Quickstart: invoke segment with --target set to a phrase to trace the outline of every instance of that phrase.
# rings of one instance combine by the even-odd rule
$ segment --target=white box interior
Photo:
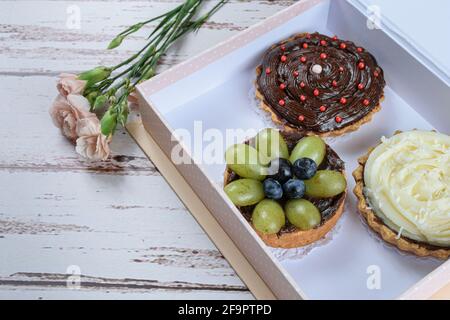
[[[356,200],[352,192],[354,181],[351,175],[357,164],[357,158],[366,153],[368,148],[376,144],[383,135],[390,136],[397,130],[408,130],[416,128],[446,130],[448,126],[449,113],[448,108],[430,108],[426,101],[434,101],[426,87],[435,84],[440,88],[449,90],[445,85],[440,87],[435,77],[381,30],[372,31],[365,28],[366,17],[345,1],[324,1],[311,9],[193,74],[154,94],[149,97],[172,129],[186,129],[193,133],[195,121],[202,121],[203,131],[210,128],[219,129],[224,135],[226,129],[238,128],[247,129],[261,129],[268,126],[267,120],[256,110],[252,95],[253,82],[255,78],[255,68],[260,62],[262,55],[270,45],[295,33],[316,31],[330,35],[336,34],[341,38],[355,41],[371,51],[385,71],[387,85],[382,109],[371,122],[350,135],[328,141],[346,163],[346,168],[349,194],[344,215],[332,240],[322,246],[317,247],[300,259],[282,261],[283,266],[309,298],[322,299],[350,298],[357,299],[387,299],[397,297],[441,264],[438,260],[416,257],[401,253],[396,249],[387,245],[371,233],[362,222],[356,209]],[[225,165],[201,165],[211,181],[221,184]],[[379,268],[381,279],[381,289],[368,290],[367,282],[369,277],[368,270],[372,266]],[[430,79],[420,90],[403,84],[415,76]],[[434,89],[432,95],[438,95],[437,99],[445,94]],[[409,63],[409,73],[404,73],[405,63]],[[416,95],[425,95],[422,99],[416,99]]]
[[[450,42],[441,40],[446,37],[440,30],[450,30],[450,21],[449,17],[450,9],[450,2],[439,0],[416,1],[406,0],[351,0],[355,5],[363,10],[368,10],[365,8],[371,8],[369,11],[373,13],[377,10],[383,17],[381,23],[404,40],[403,47],[414,54],[419,60],[427,64],[428,68],[450,87],[450,61],[448,58],[450,51]]]

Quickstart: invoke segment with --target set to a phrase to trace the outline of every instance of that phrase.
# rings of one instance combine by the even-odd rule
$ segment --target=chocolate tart
[[[426,243],[413,240],[402,235],[401,236],[395,231],[386,225],[383,221],[370,206],[369,202],[364,193],[365,184],[364,181],[364,172],[365,166],[372,152],[376,147],[370,148],[366,154],[358,159],[358,166],[353,173],[356,184],[353,191],[357,199],[357,207],[362,217],[369,227],[374,231],[385,241],[395,246],[401,250],[421,257],[425,257],[429,256],[444,260],[448,259],[450,255],[450,248],[446,248],[433,245]],[[395,134],[401,133],[399,130]]]
[[[322,238],[334,227],[344,211],[344,207],[347,191],[346,191],[334,197],[322,199],[306,197],[303,197],[310,201],[319,209],[322,219],[320,225],[313,229],[305,231],[300,230],[292,224],[286,219],[286,225],[276,234],[267,235],[255,230],[264,242],[270,247],[290,249],[305,246],[317,241]],[[345,175],[345,167],[344,163],[334,151],[326,144],[326,156],[318,170],[332,170],[341,172]],[[298,141],[306,135],[296,132],[283,132],[279,132],[285,140],[288,146],[289,152],[293,150]],[[224,175],[224,186],[240,178],[240,177],[228,167]],[[244,217],[252,226],[251,219],[252,213],[255,206],[239,207],[238,208]],[[254,139],[251,139],[245,144],[254,145]],[[279,203],[284,205],[284,201],[280,199]]]
[[[322,136],[339,136],[358,129],[362,125],[370,121],[375,113],[381,109],[380,103],[384,98],[384,91],[385,83],[383,71],[377,63],[376,59],[367,51],[351,42],[329,37],[318,33],[302,33],[274,45],[265,53],[261,65],[256,68],[257,77],[255,82],[257,99],[261,101],[261,108],[270,113],[273,121],[283,127],[283,131],[291,131]]]

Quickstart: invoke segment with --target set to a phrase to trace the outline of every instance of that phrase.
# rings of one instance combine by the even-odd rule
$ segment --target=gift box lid
[[[450,87],[450,81],[450,43],[448,33],[450,30],[450,1],[438,0],[429,0],[425,1],[415,0],[347,0],[351,3],[368,17],[368,28],[380,28],[389,35],[400,45],[413,55],[431,71]]]

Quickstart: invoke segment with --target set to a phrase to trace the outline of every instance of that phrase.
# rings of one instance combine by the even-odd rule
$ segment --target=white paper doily
[[[293,260],[300,259],[304,257],[314,249],[325,245],[329,243],[338,233],[341,228],[341,221],[339,220],[337,224],[325,236],[325,237],[309,245],[302,247],[290,249],[274,248],[270,248],[271,252],[277,259],[281,261],[286,260]]]

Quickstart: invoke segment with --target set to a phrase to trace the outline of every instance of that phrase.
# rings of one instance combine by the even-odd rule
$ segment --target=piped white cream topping
[[[445,247],[450,246],[450,137],[440,133],[421,131],[411,131],[398,134],[388,139],[382,138],[382,143],[373,150],[365,166],[364,173],[365,192],[371,206],[384,223],[394,230],[411,239]]]

